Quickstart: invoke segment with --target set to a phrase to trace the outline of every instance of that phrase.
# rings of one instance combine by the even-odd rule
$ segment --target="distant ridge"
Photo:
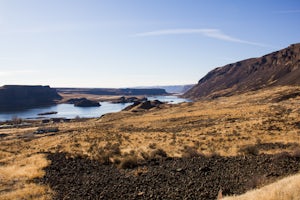
[[[171,93],[182,94],[186,92],[196,84],[187,84],[185,85],[171,85],[155,86],[147,86],[135,87],[139,89],[142,88],[146,88],[144,89],[148,88],[148,89],[152,88],[156,88],[165,89],[167,93]]]
[[[198,98],[215,98],[221,96],[229,96],[235,94],[247,92],[273,86],[288,85],[300,85],[300,43],[293,44],[286,48],[263,56],[258,58],[253,58],[226,65],[222,67],[219,67],[211,71],[205,76],[199,80],[198,84],[185,93],[183,96],[187,98],[197,99]]]
[[[85,94],[104,95],[167,95],[168,93],[163,89],[156,88],[146,89],[123,88],[122,88],[56,88],[58,92],[59,92],[67,94],[74,93]]]

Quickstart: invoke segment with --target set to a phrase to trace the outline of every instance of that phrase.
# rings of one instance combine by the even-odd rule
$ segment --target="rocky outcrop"
[[[0,87],[0,111],[6,111],[17,110],[35,107],[48,105],[55,104],[56,100],[60,100],[61,96],[57,93],[55,89],[51,88],[48,86],[35,86],[15,85],[6,85],[2,87]]]
[[[101,106],[99,102],[90,100],[85,98],[75,98],[73,99],[69,99],[66,103],[74,104],[74,106],[81,107],[97,107]]]
[[[112,103],[131,103],[140,102],[147,101],[147,98],[145,97],[141,98],[135,97],[127,97],[123,96],[118,99],[112,101]]]
[[[74,104],[82,100],[87,99],[85,98],[70,98],[72,99],[68,99],[65,103],[70,104]]]
[[[164,104],[164,103],[158,100],[154,100],[154,101],[135,102],[134,104],[129,106],[124,109],[124,111],[130,111],[135,112],[147,110],[157,107],[155,108],[159,108],[160,106],[160,105]]]
[[[282,50],[257,58],[253,58],[249,59],[226,65],[226,66],[216,68],[210,72],[200,80],[197,85],[184,94],[184,98],[193,98],[193,99],[205,97],[215,98],[221,96],[227,96],[231,95],[273,86],[292,85],[300,85],[300,43],[294,44]]]

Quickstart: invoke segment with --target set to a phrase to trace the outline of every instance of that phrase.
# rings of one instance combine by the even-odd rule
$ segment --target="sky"
[[[210,71],[215,68],[244,59],[261,56],[287,47],[291,44],[300,42],[300,0],[294,0],[138,0],[0,0],[0,85],[16,84],[35,85],[49,85],[53,87],[104,87],[108,88],[123,87],[192,84],[197,82]]]

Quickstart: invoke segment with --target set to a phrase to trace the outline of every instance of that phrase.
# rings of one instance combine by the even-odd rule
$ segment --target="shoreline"
[[[189,102],[189,99],[183,99],[176,95],[170,95],[146,96],[135,96],[131,95],[125,96],[112,96],[76,94],[70,94],[66,95],[62,95],[63,99],[58,101],[54,104],[49,105],[26,108],[19,110],[13,110],[0,113],[0,118],[2,122],[13,120],[20,118],[25,120],[27,119],[31,120],[37,119],[62,118],[73,119],[77,117],[84,118],[89,118],[98,117],[102,115],[107,113],[114,112],[118,112],[123,110],[127,106],[128,106],[136,101],[155,100],[155,96],[159,99],[162,98],[161,102],[162,101],[166,102],[170,104],[174,104],[184,102]],[[72,104],[65,102],[73,98],[86,98],[90,99],[94,101],[99,101],[102,105],[102,106],[92,109],[92,107],[86,108],[73,108]],[[72,114],[64,114],[67,112]],[[179,100],[177,103],[177,99]]]

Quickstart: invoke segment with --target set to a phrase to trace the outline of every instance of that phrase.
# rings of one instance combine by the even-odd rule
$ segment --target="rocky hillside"
[[[287,48],[263,56],[259,58],[253,58],[241,61],[217,68],[211,71],[198,82],[194,87],[184,94],[184,97],[196,99],[197,98],[207,97],[214,98],[221,96],[227,96],[268,87],[272,86],[289,85],[300,85],[300,43],[291,45]]]
[[[61,99],[61,96],[59,96],[55,89],[51,88],[48,86],[33,86],[13,85],[6,85],[2,87],[0,87],[0,111],[4,111],[17,110],[27,108],[54,104],[56,99],[57,100]]]

